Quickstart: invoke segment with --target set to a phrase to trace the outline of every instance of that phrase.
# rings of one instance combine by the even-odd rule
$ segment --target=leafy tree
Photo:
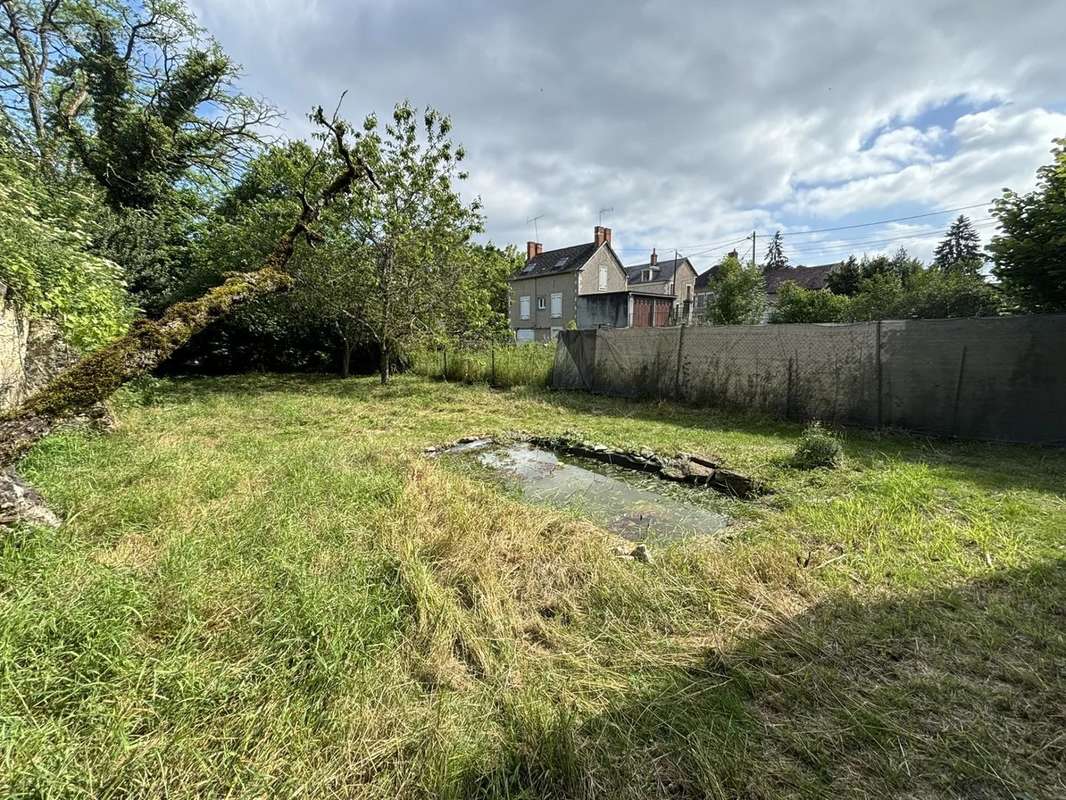
[[[345,223],[346,237],[333,244],[329,274],[352,273],[344,278],[358,302],[345,313],[380,350],[379,370],[382,383],[387,383],[393,358],[415,339],[441,333],[445,318],[454,310],[464,270],[463,256],[471,235],[481,230],[480,200],[466,206],[458,193],[457,184],[467,177],[460,167],[465,152],[450,139],[451,120],[432,109],[425,109],[420,123],[416,109],[406,102],[396,105],[390,122],[381,133],[375,116],[366,118],[361,153],[378,180],[378,189],[357,191],[348,205]]]
[[[1000,281],[1004,290],[1031,312],[1066,311],[1066,138],[1058,139],[1052,152],[1054,161],[1038,169],[1036,190],[1024,195],[1008,190],[994,203],[992,213],[998,220],[1002,234],[994,236],[988,249],[995,264],[993,273]]]
[[[982,256],[979,237],[970,220],[964,215],[960,215],[949,228],[945,237],[937,246],[934,256],[934,266],[943,271],[976,274],[983,265],[984,260]]]
[[[849,321],[850,313],[850,302],[846,296],[823,290],[812,290],[801,287],[791,281],[786,281],[778,289],[777,303],[771,314],[770,321],[774,323],[836,323]]]
[[[118,266],[90,252],[97,208],[89,189],[72,185],[62,190],[42,180],[33,163],[5,150],[0,150],[0,282],[6,286],[15,307],[26,316],[47,318],[56,322],[65,340],[76,347],[91,350],[113,339],[125,330],[132,316]]]
[[[0,94],[3,126],[9,136],[51,176],[80,171],[92,177],[102,189],[108,211],[103,212],[95,245],[98,254],[117,262],[126,270],[126,283],[137,305],[153,317],[178,297],[177,289],[191,266],[187,248],[212,201],[215,185],[230,180],[260,147],[262,126],[274,118],[272,109],[234,89],[237,67],[196,25],[182,0],[110,0],[90,3],[79,0],[0,0],[8,35],[0,37]]]
[[[741,324],[755,324],[762,321],[766,306],[766,283],[762,270],[754,263],[742,264],[736,255],[729,254],[718,267],[708,286],[709,291],[705,311],[705,319],[712,324],[720,325]]]
[[[154,369],[209,324],[245,304],[292,287],[290,264],[302,241],[312,245],[324,239],[317,226],[324,213],[353,190],[363,180],[375,180],[357,150],[348,145],[349,126],[335,117],[329,121],[320,108],[314,116],[316,121],[330,133],[335,158],[343,165],[318,193],[300,192],[296,213],[258,269],[242,275],[231,275],[221,284],[192,300],[171,305],[158,320],[138,320],[127,334],[111,342],[70,368],[11,412],[0,417],[0,466],[10,465],[65,418],[84,411],[103,400],[128,381]]]
[[[768,271],[784,268],[788,266],[788,259],[783,251],[781,230],[777,230],[771,240],[767,250],[764,262],[764,268]]]
[[[836,266],[828,275],[826,282],[827,288],[836,295],[852,296],[858,292],[863,276],[857,259],[852,255]]]

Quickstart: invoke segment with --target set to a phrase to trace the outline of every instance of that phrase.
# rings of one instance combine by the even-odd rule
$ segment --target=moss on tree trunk
[[[126,335],[86,357],[56,378],[10,413],[0,417],[0,468],[11,465],[39,440],[50,433],[64,419],[84,413],[106,399],[125,383],[156,368],[194,335],[238,306],[289,288],[293,282],[286,269],[301,235],[312,244],[322,238],[312,228],[324,208],[349,190],[361,172],[376,185],[374,175],[349,149],[345,141],[346,125],[337,119],[327,120],[319,107],[315,121],[330,132],[337,154],[344,166],[313,201],[300,193],[301,209],[294,222],[278,241],[260,270],[231,276],[221,285],[211,289],[197,299],[172,305],[158,320],[138,320]]]

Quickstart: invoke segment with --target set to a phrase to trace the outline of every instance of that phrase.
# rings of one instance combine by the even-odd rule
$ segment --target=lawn
[[[61,529],[5,533],[0,556],[0,795],[43,797],[831,797],[1062,798],[1066,789],[1066,451],[846,432],[846,465],[837,471],[798,472],[785,466],[801,428],[755,416],[528,389],[495,390],[402,376],[383,389],[372,380],[257,376],[155,383],[122,396],[114,433],[67,432],[40,443],[20,467],[68,520]],[[468,434],[518,429],[549,433],[576,431],[609,444],[710,454],[773,485],[775,494],[737,508],[728,536],[654,547],[650,564],[615,556],[617,540],[579,517],[526,505],[451,465],[421,458],[422,448]]]

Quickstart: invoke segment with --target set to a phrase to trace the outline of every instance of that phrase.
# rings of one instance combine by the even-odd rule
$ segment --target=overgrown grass
[[[71,432],[43,441],[21,467],[69,520],[59,531],[22,530],[3,539],[0,563],[0,795],[15,797],[786,797],[1061,797],[1065,794],[1066,452],[848,433],[841,470],[804,472],[786,466],[802,430],[762,418],[527,389],[508,391],[404,377],[383,388],[374,381],[260,377],[164,383],[126,401],[118,431],[104,437]],[[615,557],[610,535],[566,514],[526,506],[419,453],[422,448],[468,433],[513,430],[579,431],[610,444],[712,454],[776,487],[724,540],[655,545],[651,565]]]
[[[486,383],[500,388],[529,387],[547,387],[551,385],[555,353],[555,342],[548,344],[499,345],[486,345],[479,347],[428,349],[418,350],[412,356],[412,371],[417,375],[471,384]]]

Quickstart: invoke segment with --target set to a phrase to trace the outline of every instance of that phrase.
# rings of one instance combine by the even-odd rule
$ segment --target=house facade
[[[629,286],[632,290],[669,296],[673,299],[672,320],[675,324],[691,322],[693,317],[697,272],[689,259],[684,257],[660,261],[654,248],[648,263],[631,266],[626,268]]]
[[[527,242],[527,261],[521,270],[509,280],[509,322],[519,342],[547,342],[563,329],[597,327],[596,316],[618,321],[620,313],[628,317],[628,307],[619,313],[618,307],[629,305],[623,300],[627,290],[625,269],[611,247],[611,230],[597,225],[593,242],[547,251],[537,242]]]

